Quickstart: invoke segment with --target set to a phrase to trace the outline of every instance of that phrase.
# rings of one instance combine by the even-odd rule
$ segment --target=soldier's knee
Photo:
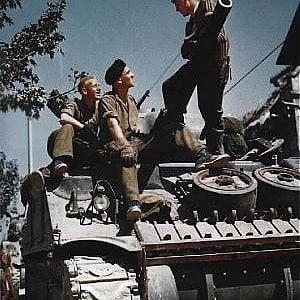
[[[62,134],[66,136],[73,136],[74,134],[74,127],[70,124],[64,124],[59,130],[61,133]]]
[[[62,129],[67,130],[74,131],[74,129],[72,125],[70,124],[66,124],[62,125],[61,129],[62,127]]]

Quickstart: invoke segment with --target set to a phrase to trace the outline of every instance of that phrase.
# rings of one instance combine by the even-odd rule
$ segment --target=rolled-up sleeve
[[[75,115],[75,106],[74,102],[68,102],[65,107],[61,110],[61,113],[66,113],[72,117],[76,116]]]
[[[111,97],[106,97],[104,96],[101,100],[99,106],[99,115],[103,118],[105,119],[110,118],[115,118],[120,122],[118,110],[117,112],[116,100],[109,98]]]

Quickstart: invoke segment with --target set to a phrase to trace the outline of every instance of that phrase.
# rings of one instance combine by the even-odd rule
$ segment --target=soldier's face
[[[100,84],[97,79],[92,79],[88,81],[87,80],[86,84],[82,90],[83,94],[84,94],[89,98],[94,99],[95,101],[100,99],[101,97],[101,92],[102,90]]]
[[[121,81],[123,85],[129,88],[134,86],[134,77],[135,77],[134,73],[130,70],[128,66],[126,66],[123,71],[121,76],[119,80]]]
[[[190,13],[190,9],[189,2],[186,0],[176,0],[174,3],[175,7],[177,12],[181,13],[184,17],[189,15]]]

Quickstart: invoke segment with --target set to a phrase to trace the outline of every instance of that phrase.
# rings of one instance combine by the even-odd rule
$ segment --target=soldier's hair
[[[78,90],[81,94],[82,88],[86,87],[85,86],[87,81],[91,80],[92,79],[96,79],[96,76],[94,75],[85,75],[81,77],[78,85]]]

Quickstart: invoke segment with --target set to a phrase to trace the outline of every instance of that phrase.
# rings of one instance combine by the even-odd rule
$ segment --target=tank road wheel
[[[152,266],[147,268],[147,282],[148,300],[179,300],[179,297],[175,281],[173,274],[171,270],[168,266]]]
[[[296,218],[300,216],[300,200],[299,196],[300,190],[300,173],[295,170],[289,169],[288,168],[274,167],[271,166],[258,169],[254,171],[254,176],[257,180],[258,184],[257,207],[263,209],[267,209],[273,207],[277,209],[279,216],[283,214],[287,211],[288,207],[292,207],[292,212]]]
[[[251,209],[255,208],[256,202],[256,197],[257,183],[255,179],[245,173],[231,169],[224,168],[211,172],[207,169],[194,174],[193,178],[194,186],[191,195],[190,204],[192,208],[199,210],[200,219],[210,217],[216,209],[217,210],[221,222],[226,218],[232,218],[232,210],[236,211],[237,218],[240,220],[244,217],[249,215]]]

